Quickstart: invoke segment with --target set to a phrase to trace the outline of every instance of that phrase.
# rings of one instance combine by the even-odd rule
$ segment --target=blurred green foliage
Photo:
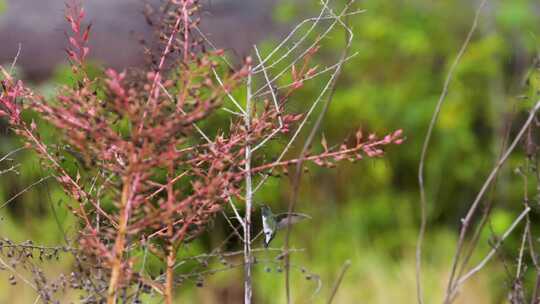
[[[401,147],[392,147],[383,159],[340,165],[334,170],[313,168],[304,176],[298,210],[310,214],[314,219],[297,225],[293,231],[293,246],[307,250],[293,255],[293,264],[319,274],[323,283],[321,291],[314,297],[316,303],[325,303],[342,264],[348,259],[353,262],[334,303],[354,303],[359,299],[367,303],[415,303],[414,250],[419,219],[417,173],[421,145],[448,70],[471,25],[477,1],[432,1],[428,0],[394,1],[366,0],[357,5],[364,13],[348,18],[355,35],[352,53],[357,53],[346,65],[322,130],[331,145],[352,134],[356,128],[381,134],[403,128],[408,139]],[[536,94],[528,91],[524,84],[539,48],[540,5],[535,0],[514,0],[489,3],[481,17],[479,27],[457,70],[435,131],[426,166],[429,225],[424,257],[426,299],[428,303],[441,301],[454,248],[459,222],[500,152],[506,125],[512,117],[519,121],[530,102],[521,100],[518,96]],[[76,228],[59,202],[66,197],[49,181],[28,191],[1,211],[0,235],[22,240],[31,239],[50,244],[62,243],[62,232]],[[522,179],[512,171],[524,161],[523,153],[517,151],[503,171],[491,196],[497,207],[487,228],[482,233],[480,250],[472,261],[477,261],[489,249],[488,240],[494,232],[500,234],[509,226],[522,206]],[[509,283],[501,260],[494,262],[465,288],[460,298],[465,303],[502,303],[506,297],[505,290]],[[219,296],[225,289],[234,294],[241,286],[241,271],[218,274],[210,278],[206,288],[196,290],[191,284],[179,292],[184,302],[222,303]],[[18,178],[0,176],[0,201],[4,201],[45,174],[31,153],[22,151],[13,162],[22,164]],[[284,298],[283,274],[272,264],[259,263],[256,267],[256,303],[282,303]],[[257,194],[256,201],[269,203],[277,211],[286,210],[289,194],[289,180],[274,179]],[[276,19],[289,29],[296,19],[317,13],[318,7],[306,5],[305,1],[301,4],[283,1],[276,9]],[[323,47],[317,60],[321,67],[331,64],[343,47],[343,33],[335,30],[323,43]],[[310,302],[317,285],[316,280],[307,280],[303,271],[293,271],[293,295],[299,303]],[[227,232],[216,229],[213,234],[189,245],[183,254],[194,254],[207,251],[221,241]],[[295,98],[293,109],[302,110],[320,89],[324,78],[315,78]],[[75,84],[68,68],[60,67],[51,82],[40,88],[49,95],[58,83]],[[0,148],[2,155],[20,146],[16,140],[3,138]],[[268,41],[261,50],[267,54],[275,41]],[[279,247],[283,242],[283,235],[278,235],[273,243]],[[516,249],[516,240],[511,240],[504,246]],[[217,123],[228,118],[224,115],[210,120]],[[8,293],[0,296],[2,304],[10,299]],[[53,139],[53,129],[42,135]],[[215,227],[227,227],[217,219]],[[511,260],[516,250],[508,250]],[[213,130],[211,123],[202,128]],[[277,143],[268,150],[279,149]]]
[[[297,237],[309,248],[307,260],[297,260],[318,268],[326,279],[326,288],[330,287],[342,263],[351,258],[353,262],[341,303],[351,303],[350,299],[361,298],[370,303],[414,303],[414,249],[419,219],[419,199],[417,173],[420,152],[425,133],[448,71],[472,23],[477,3],[465,1],[435,1],[417,0],[404,2],[368,0],[355,5],[366,12],[347,19],[355,35],[352,53],[358,53],[347,63],[323,127],[326,138],[338,145],[340,138],[353,134],[355,128],[381,133],[403,128],[408,139],[403,146],[390,149],[383,160],[362,162],[353,166],[343,165],[332,171],[314,169],[306,178],[299,207],[314,216],[313,223],[296,229]],[[537,1],[520,0],[489,3],[481,16],[478,29],[456,72],[438,122],[427,159],[426,176],[430,236],[424,252],[426,267],[425,279],[428,302],[440,301],[448,269],[460,219],[473,199],[499,154],[504,137],[506,124],[513,118],[517,127],[524,113],[536,99],[522,100],[517,97],[528,92],[524,82],[538,52],[539,8]],[[487,241],[491,235],[504,232],[522,208],[522,179],[512,171],[524,162],[524,155],[519,148],[503,171],[491,196],[497,207],[489,224],[482,235],[480,257],[489,248]],[[505,300],[504,283],[507,278],[500,263],[495,262],[493,273],[474,284],[483,284],[476,297],[464,292],[465,303],[497,303]],[[321,67],[331,63],[344,46],[344,34],[333,33],[322,42]],[[284,22],[308,15],[306,7],[289,2],[277,8],[277,20]],[[324,82],[314,80],[297,100],[312,100]],[[391,277],[380,291],[368,288],[371,279],[377,281],[382,277]],[[288,187],[282,187],[281,195],[275,201],[285,209]],[[396,271],[408,272],[406,280],[395,280]],[[519,245],[510,240],[506,245],[514,255]],[[368,270],[367,264],[377,264],[376,269]],[[315,15],[318,8],[314,5],[309,15]],[[267,53],[273,44],[268,42]],[[329,44],[335,51],[328,51]]]

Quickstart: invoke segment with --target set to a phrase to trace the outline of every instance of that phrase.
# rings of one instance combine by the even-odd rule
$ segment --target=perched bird
[[[275,236],[277,230],[287,227],[288,224],[294,224],[304,219],[312,219],[308,215],[296,213],[286,213],[274,214],[271,210],[267,205],[262,205],[261,209],[263,228],[264,239],[263,242],[265,248],[267,248],[272,240]]]

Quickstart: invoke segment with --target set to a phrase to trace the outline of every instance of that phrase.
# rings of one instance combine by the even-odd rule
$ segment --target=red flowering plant
[[[198,28],[199,20],[194,16],[200,6],[193,0],[168,1],[159,33],[162,43],[159,53],[148,70],[117,71],[108,68],[102,76],[91,78],[86,72],[91,27],[83,25],[85,13],[82,7],[74,5],[67,6],[66,17],[71,27],[67,54],[77,81],[75,85],[62,87],[53,100],[47,100],[14,78],[2,67],[2,90],[0,94],[0,116],[7,119],[12,130],[43,159],[71,200],[66,206],[80,221],[76,250],[93,263],[79,263],[81,268],[87,267],[102,279],[93,281],[93,287],[86,290],[96,302],[116,303],[138,298],[141,288],[161,294],[166,303],[172,303],[175,286],[180,283],[175,272],[178,253],[184,243],[195,238],[208,228],[208,222],[227,206],[232,206],[243,232],[245,280],[245,302],[251,302],[251,269],[253,261],[251,246],[251,219],[254,192],[263,185],[272,170],[286,171],[289,166],[310,162],[320,166],[332,166],[333,162],[383,156],[383,147],[403,142],[401,129],[381,138],[372,134],[364,138],[359,130],[354,139],[346,141],[337,148],[329,148],[324,140],[322,152],[316,153],[306,150],[297,158],[286,159],[287,152],[309,118],[314,107],[303,113],[290,113],[287,106],[295,92],[303,87],[305,81],[319,75],[311,60],[319,48],[315,44],[299,55],[300,69],[293,63],[285,69],[293,83],[277,89],[267,71],[273,64],[262,59],[257,49],[258,64],[250,57],[245,58],[239,68],[230,68],[222,50],[207,50],[209,44]],[[144,248],[163,260],[165,270],[164,276],[154,278],[136,270],[136,260],[131,253]],[[39,113],[44,122],[53,125],[61,134],[57,143],[47,144],[41,139],[38,124],[26,121],[20,115],[25,110]],[[276,161],[264,162],[273,155],[256,159],[251,156],[268,142],[279,137],[290,139]],[[212,138],[198,126],[217,112],[225,111],[231,115],[230,124],[226,129],[221,126]],[[70,173],[63,167],[57,146],[68,147],[88,169]],[[234,95],[240,90],[246,90],[246,99],[240,103]],[[338,16],[326,7],[336,21],[349,13],[346,9]],[[234,203],[244,205],[245,215],[241,216]],[[265,84],[259,91],[252,90],[257,80]],[[236,106],[235,111],[225,107],[225,102]],[[332,82],[338,73],[335,65],[332,76]]]

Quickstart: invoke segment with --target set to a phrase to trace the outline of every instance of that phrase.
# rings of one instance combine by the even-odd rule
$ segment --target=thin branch
[[[159,94],[158,83],[161,83],[161,73],[165,63],[167,55],[169,54],[171,49],[173,46],[174,39],[176,35],[177,35],[179,31],[180,25],[183,19],[179,16],[178,16],[173,27],[164,50],[163,50],[157,70],[153,78],[152,84],[148,98],[146,102],[148,104],[158,99]],[[141,131],[143,126],[144,120],[148,114],[148,108],[143,113],[143,118],[139,127],[139,132]]]
[[[453,279],[456,272],[457,265],[462,248],[465,241],[465,236],[472,219],[484,195],[489,188],[492,182],[497,175],[499,170],[519,143],[526,132],[529,126],[534,120],[536,114],[540,108],[540,102],[539,100],[531,111],[528,118],[522,127],[520,131],[501,158],[500,158],[481,188],[470,208],[466,216],[462,221],[462,225],[455,255],[454,254],[452,265],[452,270],[450,275],[449,284],[447,288],[445,303],[450,303],[451,298],[450,297],[454,289],[454,283]]]
[[[213,145],[213,143],[207,135],[198,127],[196,123],[193,122],[191,125],[195,128],[198,133],[203,137],[210,146],[211,148]],[[174,98],[173,97],[163,85],[160,81],[158,84],[162,90],[171,101],[174,102]],[[185,115],[186,115],[186,113],[182,108],[178,108],[181,113]]]
[[[343,26],[345,31],[345,46],[341,55],[341,59],[338,61],[343,63],[337,66],[336,69],[312,107],[295,134],[296,135],[299,133],[314,107],[325,94],[328,89],[329,91],[329,95],[320,113],[305,142],[302,150],[300,153],[299,160],[296,164],[296,171],[292,183],[292,192],[290,198],[288,209],[288,215],[287,220],[288,222],[284,245],[285,282],[286,296],[287,303],[291,303],[290,284],[290,258],[288,252],[291,230],[291,214],[293,214],[298,194],[302,172],[303,161],[310,146],[322,123],[324,117],[332,101],[336,83],[338,78],[341,73],[344,62],[348,55],[349,50],[351,46],[354,35],[348,26],[340,20],[340,17],[335,16]],[[354,0],[350,0],[345,6],[343,13],[346,12]]]
[[[245,225],[244,221],[240,215],[234,203],[231,198],[232,197],[228,197],[228,201],[235,214],[235,216],[237,220],[241,225],[244,230]]]
[[[342,62],[338,62],[333,64],[326,67],[318,72],[311,75],[306,75],[306,77],[302,79],[304,82],[315,78],[336,69],[337,66],[342,64]],[[294,81],[287,84],[275,87],[275,88],[271,86],[271,89],[261,92],[258,94],[253,97],[261,97],[272,93],[272,90],[277,91],[275,90],[280,90],[289,88],[297,84],[297,83],[298,82]],[[359,54],[359,52],[355,52],[347,57],[344,61],[348,61],[355,57]]]
[[[15,67],[20,56],[22,48],[22,44],[20,42],[18,45],[18,49],[15,57],[10,67],[10,72],[8,73],[12,74]]]
[[[0,264],[7,269],[16,276],[20,279],[26,284],[31,287],[31,288],[37,292],[37,290],[36,286],[19,273],[12,267],[7,263],[0,257]]]
[[[517,269],[516,274],[516,280],[519,280],[521,276],[521,272],[523,265],[523,258],[526,245],[526,242],[529,228],[529,223],[527,220],[526,223],[522,237],[522,240],[519,252]]]
[[[235,235],[243,242],[244,242],[244,240],[242,236],[237,229],[232,223],[227,215],[224,211],[221,211],[222,214],[228,224],[233,230]]]
[[[38,303],[41,298],[41,296],[42,295],[38,294],[35,299],[33,303],[36,304]]]
[[[268,166],[269,168],[274,167],[280,163],[290,149],[297,138],[298,137],[316,108],[321,102],[326,94],[330,89],[332,84],[332,79],[336,78],[337,74],[340,70],[342,65],[338,65],[330,77],[330,80],[326,84],[319,95],[313,103],[307,112],[292,136],[283,150],[278,157],[272,164]],[[259,182],[254,191],[257,192],[261,186],[265,183],[269,175],[265,175]],[[343,64],[344,60],[340,60],[341,64]]]
[[[261,56],[257,47],[254,45],[255,52],[262,67],[262,69],[265,79],[270,91],[273,103],[274,103],[275,109],[278,114],[278,118],[279,126],[275,129],[265,138],[256,146],[252,149],[255,151],[264,146],[265,143],[274,137],[277,133],[281,131],[283,127],[283,123],[277,96],[270,82],[267,71],[262,62]]]
[[[251,119],[252,107],[252,70],[251,61],[248,64],[249,73],[248,71],[247,81],[246,108],[244,120],[246,130],[245,161],[245,205],[246,203],[244,222],[243,229],[244,227],[244,304],[252,304],[252,258],[253,260],[251,249],[251,224],[252,202],[253,195],[252,186],[252,177],[251,168],[252,154],[250,140],[252,117]]]
[[[268,56],[263,60],[262,60],[258,66],[254,67],[254,72],[257,73],[259,68],[264,69],[264,64],[276,53],[283,47],[284,47],[293,36],[304,24],[309,22],[314,21],[310,28],[303,34],[301,38],[292,45],[279,59],[273,60],[271,64],[266,68],[271,68],[286,58],[297,48],[301,45],[303,41],[307,39],[310,33],[315,29],[318,24],[323,18],[323,14],[325,13],[329,0],[324,1],[320,1],[323,6],[323,9],[321,9],[318,16],[314,18],[310,18],[302,21],[291,31],[288,34],[284,39],[282,39],[280,44],[272,50]]]
[[[33,187],[43,182],[52,177],[52,175],[48,175],[50,176],[46,176],[38,180],[30,185],[26,187],[22,190],[13,196],[1,205],[0,204],[0,209],[2,209],[4,208],[10,203],[29,190]]]
[[[24,147],[20,147],[18,148],[13,150],[9,152],[2,157],[0,158],[0,162],[1,162],[7,159],[12,155],[22,150],[27,149]]]
[[[218,49],[214,43],[210,40],[200,28],[200,27],[193,23],[193,26],[197,32],[198,35],[214,50],[218,50]],[[221,59],[231,68],[233,68],[233,65],[229,62],[225,56],[221,56],[220,59]]]
[[[349,268],[351,264],[351,260],[347,260],[342,267],[342,268],[338,277],[338,278],[334,284],[331,295],[327,302],[327,304],[331,304],[333,301],[341,284],[341,283],[346,272]]]
[[[489,261],[497,251],[504,241],[512,232],[516,227],[530,211],[532,209],[528,206],[516,219],[509,228],[508,228],[488,254],[481,262],[467,273],[457,280],[457,281],[452,292],[453,295],[462,284],[483,268]]]
[[[477,10],[471,27],[462,46],[449,70],[431,120],[422,148],[419,165],[418,174],[418,179],[420,191],[421,221],[416,248],[416,283],[417,299],[419,304],[424,304],[421,277],[421,272],[422,250],[423,242],[427,224],[427,205],[424,182],[424,171],[425,161],[427,154],[433,131],[445,99],[447,95],[450,84],[453,78],[454,72],[463,56],[476,29],[480,13],[487,0],[483,0]]]
[[[233,103],[237,108],[243,115],[243,116],[247,115],[246,112],[239,103],[225,86],[221,78],[215,69],[216,68],[212,68],[212,71],[215,77],[218,82],[222,87],[226,93],[227,96]]]
[[[482,230],[484,226],[488,221],[490,215],[493,208],[494,202],[492,197],[495,190],[495,187],[498,177],[497,175],[493,181],[494,187],[491,188],[490,199],[485,205],[484,210],[471,239],[468,243],[468,249],[457,273],[458,277],[462,275],[474,253],[474,251],[480,239]],[[504,138],[501,145],[497,158],[498,159],[502,156],[506,149],[510,139],[511,125],[511,119],[508,119],[506,125],[504,134]],[[514,115],[515,113],[511,114]]]
[[[222,110],[230,114],[237,115],[235,116],[243,117],[243,114],[238,112],[236,112],[225,107],[221,107]]]
[[[350,6],[348,3],[343,9],[339,15],[334,18],[334,22],[330,25],[329,25],[327,29],[319,35],[317,39],[294,59],[272,79],[271,79],[270,83],[272,84],[276,81],[288,71],[300,60],[322,41],[332,30],[338,22],[337,19],[344,17]],[[259,94],[266,86],[258,89],[253,95]],[[350,1],[353,2],[355,1]]]

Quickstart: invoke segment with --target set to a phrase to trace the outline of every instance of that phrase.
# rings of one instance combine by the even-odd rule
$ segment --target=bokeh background
[[[295,303],[325,303],[344,261],[352,261],[334,303],[416,303],[414,263],[414,249],[419,224],[419,191],[416,177],[421,146],[433,110],[449,68],[470,27],[478,1],[463,0],[445,1],[418,0],[402,1],[362,0],[355,5],[366,12],[348,19],[355,34],[353,50],[359,53],[346,65],[323,127],[324,134],[331,145],[360,128],[381,133],[401,128],[407,136],[406,144],[390,149],[384,159],[339,165],[333,170],[314,168],[304,176],[297,210],[311,215],[313,220],[297,225],[293,231],[293,247],[306,249],[294,255],[293,263],[319,275],[323,284],[318,294],[311,296],[317,288],[316,280],[308,280],[301,271],[293,272]],[[424,281],[427,303],[441,302],[461,219],[501,150],[508,122],[522,122],[527,103],[518,98],[526,91],[525,81],[539,51],[540,5],[536,0],[489,1],[481,16],[478,30],[457,70],[435,132],[426,167],[429,225],[424,251]],[[10,64],[21,45],[21,51],[16,69],[18,74],[46,94],[70,79],[64,55],[65,35],[62,0],[0,0],[0,64]],[[213,0],[204,3],[203,28],[213,42],[237,58],[247,55],[255,42],[268,51],[299,19],[316,14],[319,8],[317,1]],[[92,52],[94,65],[122,68],[144,64],[144,56],[138,40],[152,38],[152,31],[146,26],[142,15],[143,1],[119,0],[93,0],[84,2],[93,25]],[[61,207],[62,194],[51,180],[34,187],[0,210],[0,236],[20,241],[31,239],[36,243],[55,245],[63,243],[62,231],[73,229],[73,221]],[[482,234],[479,250],[473,260],[478,261],[489,249],[488,240],[506,229],[522,208],[522,181],[513,170],[523,162],[523,153],[518,151],[503,170],[489,198],[496,206],[489,224]],[[505,243],[503,250],[483,271],[467,283],[456,303],[505,303],[518,247],[517,237]],[[187,283],[178,293],[184,303],[240,303],[242,294],[241,271],[233,270],[210,276],[202,289]],[[18,163],[20,174],[0,175],[0,204],[46,174],[31,153],[20,151],[11,163],[2,163],[3,167]],[[270,273],[264,264],[256,268],[256,303],[282,303],[284,298],[284,276],[272,264]],[[257,201],[269,203],[274,210],[286,210],[290,183],[285,179],[272,181],[257,197]],[[10,288],[6,273],[0,273],[0,303],[30,303],[35,297],[21,284]],[[228,234],[226,224],[216,219],[214,232],[189,246],[188,253],[204,252],[218,244]],[[336,57],[343,45],[341,36],[337,33],[326,39],[319,60],[322,66]],[[0,151],[2,155],[20,146],[0,121]],[[70,260],[63,260],[45,266],[49,272],[69,271]],[[319,82],[315,81],[299,94],[298,100],[308,100],[315,95]],[[274,242],[277,247],[284,241],[279,234]]]

